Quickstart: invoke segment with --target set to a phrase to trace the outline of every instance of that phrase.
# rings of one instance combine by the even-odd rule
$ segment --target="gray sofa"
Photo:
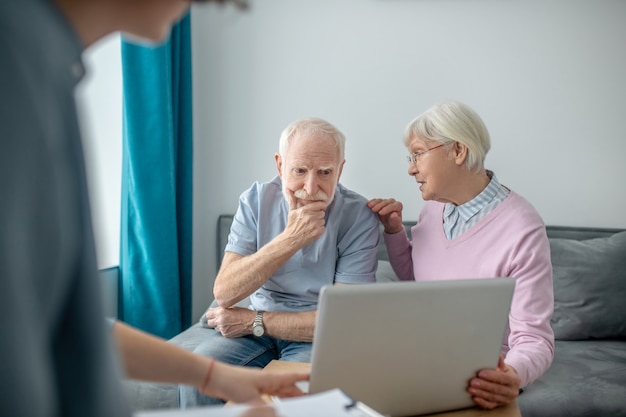
[[[552,323],[556,338],[555,355],[551,368],[538,380],[525,389],[517,400],[523,417],[545,416],[626,417],[626,230],[614,229],[548,226],[547,231],[550,241],[554,274],[555,308]],[[178,406],[178,391],[176,385],[142,383],[125,381],[129,398],[134,409],[174,408]],[[205,336],[206,329],[198,322],[169,341],[191,351]],[[381,282],[398,280],[389,264],[385,246],[380,245],[377,278]],[[218,221],[218,259],[220,258],[229,232],[232,215],[221,215]],[[413,222],[406,222],[405,226],[409,234]]]

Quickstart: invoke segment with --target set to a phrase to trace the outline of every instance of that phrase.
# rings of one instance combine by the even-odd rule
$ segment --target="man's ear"
[[[460,166],[464,164],[468,156],[468,150],[467,146],[455,140],[454,145],[454,157],[456,165]]]
[[[281,157],[280,154],[276,153],[275,156],[276,167],[277,167],[279,177],[282,179],[282,168],[283,162]]]
[[[339,165],[337,178],[337,182],[338,184],[342,173],[343,168],[345,164],[345,158],[342,163]]]

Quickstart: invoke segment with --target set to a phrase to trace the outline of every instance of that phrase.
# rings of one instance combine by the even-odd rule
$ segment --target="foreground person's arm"
[[[239,367],[226,364],[204,356],[198,355],[120,322],[116,322],[113,327],[114,336],[119,349],[126,373],[129,378],[157,382],[182,384],[196,386],[204,394],[236,402],[261,402],[263,394],[287,397],[302,395],[301,390],[294,385],[298,381],[308,380],[308,373],[275,374],[262,372],[260,369]]]

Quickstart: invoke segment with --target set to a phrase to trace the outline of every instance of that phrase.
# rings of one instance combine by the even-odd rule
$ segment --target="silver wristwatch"
[[[252,330],[253,335],[257,337],[263,336],[265,332],[265,330],[263,326],[263,311],[258,311],[254,320]]]

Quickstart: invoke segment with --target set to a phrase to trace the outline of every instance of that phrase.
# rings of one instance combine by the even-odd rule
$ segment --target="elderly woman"
[[[484,161],[490,146],[489,134],[481,118],[470,107],[458,102],[446,102],[433,107],[412,121],[405,130],[404,142],[408,149],[409,175],[415,178],[425,203],[415,226],[411,228],[412,242],[408,238],[402,223],[402,203],[393,199],[371,199],[368,204],[384,226],[384,237],[392,267],[400,279],[421,281],[499,277],[514,277],[516,284],[501,356],[496,369],[481,370],[469,382],[468,391],[477,405],[489,409],[512,402],[523,388],[543,374],[553,361],[554,337],[550,324],[553,306],[552,272],[549,245],[543,221],[532,205],[521,196],[500,183],[494,173],[484,168]]]

